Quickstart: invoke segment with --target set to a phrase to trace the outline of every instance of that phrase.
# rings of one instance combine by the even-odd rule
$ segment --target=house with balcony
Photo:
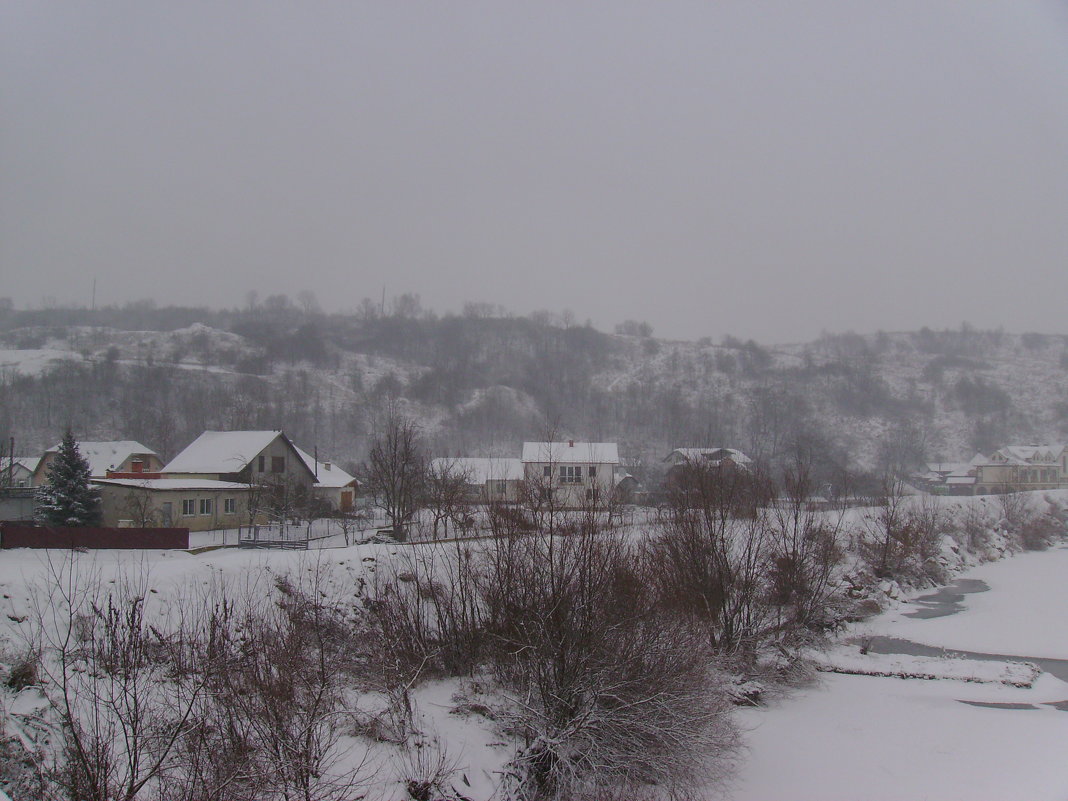
[[[136,441],[78,441],[77,445],[81,456],[89,463],[91,478],[106,478],[109,473],[136,474],[159,472],[163,462],[155,451]],[[45,452],[36,466],[33,476],[32,486],[41,486],[46,482],[49,469],[60,451],[58,444]]]
[[[620,463],[617,443],[598,443],[569,440],[561,442],[524,442],[521,459],[525,481],[531,487],[551,498],[558,508],[581,508],[592,503],[604,503],[613,497],[615,486],[615,472]]]

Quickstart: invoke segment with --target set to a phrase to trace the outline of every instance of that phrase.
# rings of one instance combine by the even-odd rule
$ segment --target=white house
[[[570,441],[563,442],[527,442],[523,444],[522,459],[525,481],[550,493],[561,507],[579,508],[591,502],[606,500],[612,496],[615,486],[615,469],[620,464],[617,443],[595,443]]]
[[[515,503],[521,499],[521,487],[524,477],[524,468],[522,460],[515,458],[481,457],[444,457],[431,460],[430,470],[433,474],[442,475],[447,473],[456,476],[462,476],[469,488],[472,499],[487,502]]]

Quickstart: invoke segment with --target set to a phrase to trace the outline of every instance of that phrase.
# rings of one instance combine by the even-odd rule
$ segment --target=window
[[[285,457],[281,456],[273,456],[271,464],[271,473],[285,473]]]
[[[581,483],[582,477],[582,466],[564,465],[560,467],[560,479],[561,483]]]
[[[496,492],[498,495],[502,495],[506,494],[507,488],[507,481],[500,480],[495,482],[496,486]]]
[[[590,466],[589,469],[589,476],[591,479],[596,477],[596,467],[594,466]]]
[[[236,498],[224,498],[224,513],[229,515],[236,514]]]
[[[201,516],[202,515],[210,515],[212,512],[212,499],[200,499],[199,506]]]
[[[182,516],[191,516],[195,514],[196,502],[194,499],[184,499],[182,502]]]
[[[543,476],[546,478],[551,478],[551,466],[543,466]]]
[[[265,457],[262,453],[258,457],[258,472],[265,472]]]

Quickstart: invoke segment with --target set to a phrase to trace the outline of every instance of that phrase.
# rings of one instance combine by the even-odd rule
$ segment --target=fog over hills
[[[55,443],[67,424],[83,439],[129,438],[143,441],[168,458],[205,429],[282,428],[303,446],[348,466],[363,459],[376,424],[391,401],[419,420],[430,447],[439,454],[513,454],[521,441],[547,435],[615,441],[637,471],[653,469],[671,448],[687,445],[729,445],[774,465],[802,445],[816,453],[826,478],[931,460],[964,459],[1008,442],[1054,442],[1068,437],[1068,336],[975,330],[966,324],[955,330],[825,335],[812,342],[777,346],[725,337],[720,342],[659,340],[645,323],[627,321],[610,334],[545,311],[520,318],[484,304],[469,304],[464,314],[440,316],[422,309],[416,296],[402,296],[387,309],[368,302],[358,314],[322,314],[311,301],[298,305],[278,295],[239,311],[160,307],[148,302],[98,309],[5,310],[0,317],[0,435],[16,439],[16,450],[31,455]]]

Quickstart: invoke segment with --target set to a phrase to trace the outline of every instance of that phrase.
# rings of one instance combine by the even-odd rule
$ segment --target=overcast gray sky
[[[154,296],[159,302],[238,306],[251,288],[261,295],[312,289],[327,309],[355,308],[362,297],[413,291],[438,311],[458,310],[466,299],[499,303],[519,313],[568,308],[605,329],[626,318],[646,319],[665,337],[733,335],[788,342],[830,331],[956,326],[965,319],[979,326],[1068,333],[1068,5],[1062,0],[868,2],[864,0],[672,2],[233,2],[0,2],[0,292],[24,306],[46,298],[87,304],[94,276],[99,304]]]

